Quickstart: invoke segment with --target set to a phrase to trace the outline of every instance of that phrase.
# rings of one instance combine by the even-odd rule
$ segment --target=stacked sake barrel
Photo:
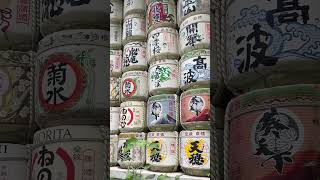
[[[32,89],[32,68],[31,63],[33,60],[33,45],[32,40],[34,27],[36,26],[34,18],[35,1],[6,0],[0,1],[0,168],[0,179],[15,179],[28,180],[28,163],[30,159],[29,146],[28,148],[29,138],[29,129],[33,115],[32,103],[33,105]]]
[[[264,180],[269,179],[316,179],[319,175],[319,161],[320,157],[319,142],[319,110],[320,106],[319,101],[319,73],[320,67],[319,54],[320,50],[319,46],[314,46],[318,40],[320,32],[318,21],[320,14],[315,7],[319,5],[319,1],[293,1],[289,2],[236,0],[228,2],[229,6],[223,8],[227,10],[225,27],[228,33],[224,36],[226,44],[224,64],[224,78],[226,83],[235,94],[240,95],[230,102],[226,111],[225,142],[225,179],[253,180],[258,179]]]
[[[34,134],[32,150],[31,179],[107,179],[106,166],[107,148],[104,142],[107,136],[105,125],[107,117],[107,80],[107,54],[109,43],[109,32],[107,31],[108,15],[106,11],[107,2],[98,0],[62,1],[56,2],[42,1],[38,18],[40,22],[40,31],[43,37],[38,43],[37,58],[34,62],[35,66],[35,108],[36,121],[41,129]]]

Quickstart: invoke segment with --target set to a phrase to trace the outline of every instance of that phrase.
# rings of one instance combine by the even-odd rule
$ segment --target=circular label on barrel
[[[195,94],[191,95],[191,94],[181,98],[181,119],[182,123],[194,122],[199,121],[209,121],[210,101],[210,97],[208,93],[198,93],[200,94]]]
[[[84,84],[84,79],[81,67],[75,60],[71,59],[67,56],[61,54],[59,55],[55,55],[50,57],[47,62],[43,66],[43,68],[40,73],[39,80],[39,94],[40,102],[43,107],[48,110],[62,110],[66,108],[69,108],[75,104],[79,99],[81,95],[82,89]]]
[[[137,89],[137,85],[133,79],[126,79],[123,81],[122,88],[122,92],[125,97],[130,97],[134,95]]]

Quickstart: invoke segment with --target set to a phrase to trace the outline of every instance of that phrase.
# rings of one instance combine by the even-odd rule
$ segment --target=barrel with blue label
[[[227,85],[235,92],[244,91],[248,91],[261,88],[303,83],[320,83],[320,74],[318,73],[320,69],[320,48],[319,44],[320,26],[319,22],[320,14],[318,9],[320,2],[316,0],[291,0],[286,1],[282,0],[262,1],[240,0],[235,0],[230,3],[227,12],[227,22],[226,27],[227,31],[226,44],[227,49],[225,67],[225,77]]]
[[[36,25],[36,19],[34,11],[35,9],[35,5],[34,1],[30,0],[1,0],[0,5],[0,49],[2,50],[15,49],[13,50],[26,51],[31,50],[32,46],[32,37],[35,29],[33,29]]]
[[[252,91],[237,97],[230,102],[226,111],[225,136],[225,175],[227,179],[248,180],[265,180],[276,179],[291,180],[295,179],[304,180],[310,180],[319,178],[320,142],[320,121],[319,117],[320,107],[320,85],[297,85],[281,86]]]
[[[33,78],[31,63],[34,56],[32,52],[4,51],[0,51],[0,140],[3,142],[19,142],[26,137],[31,120],[33,110],[32,105],[33,101],[33,97],[31,93],[33,90],[32,82]]]
[[[72,29],[85,29],[90,28],[105,29],[107,28],[108,18],[109,17],[107,9],[108,5],[108,1],[94,0],[70,0],[62,1],[42,0],[40,3],[40,30],[43,35],[44,36],[58,31]],[[111,11],[113,10],[111,7]]]
[[[94,29],[81,29],[77,30],[70,30],[62,31],[49,35],[39,42],[39,48],[36,66],[36,120],[41,126],[64,125],[70,124],[93,125],[98,125],[105,124],[107,101],[107,72],[105,68],[107,65],[107,57],[108,35],[107,31]]]

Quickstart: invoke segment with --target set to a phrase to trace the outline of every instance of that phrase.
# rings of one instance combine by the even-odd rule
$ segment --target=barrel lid
[[[174,98],[176,101],[178,98],[179,97],[175,94],[160,94],[162,95],[157,95],[149,97],[148,102],[153,101],[154,101],[165,99]]]
[[[40,41],[39,44],[39,52],[41,52],[47,50],[51,48],[67,45],[81,44],[90,45],[105,46],[107,47],[109,43],[109,32],[104,30],[94,29],[78,29],[76,30],[67,30],[56,32],[47,36]]]
[[[106,128],[98,126],[82,126],[69,125],[65,126],[58,126],[37,131],[34,135],[33,145],[38,145],[52,143],[60,142],[81,141],[103,141],[105,138],[107,134],[106,133]]]
[[[300,85],[296,85],[282,86],[252,91],[248,93],[241,95],[234,99],[230,102],[227,108],[227,117],[232,119],[233,118],[240,115],[251,111],[260,110],[273,107],[275,106],[280,107],[297,106],[301,105],[301,106],[305,105],[314,106],[320,106],[320,85],[302,84]]]
[[[179,136],[179,133],[175,131],[171,132],[172,131],[163,131],[159,132],[149,132],[147,136],[149,138],[175,138]]]
[[[181,94],[181,98],[185,96],[197,94],[202,93],[206,93],[210,94],[210,89],[208,88],[197,88],[199,89],[194,89],[188,90],[184,92]]]
[[[192,138],[210,138],[210,131],[208,130],[194,130],[190,131],[181,131],[179,135],[181,139],[183,136],[183,138],[187,137]]]
[[[193,50],[188,52],[183,55],[182,56],[180,62],[181,60],[181,63],[185,61],[186,60],[196,57],[201,56],[210,56],[210,50],[208,49],[196,49],[198,50]]]
[[[186,19],[181,23],[181,27],[180,31],[186,27],[188,25],[192,23],[205,21],[210,22],[210,15],[206,14],[199,14],[191,16]]]
[[[168,64],[179,65],[179,64],[178,60],[170,59],[164,59],[162,60],[158,60],[154,61],[150,64],[150,68],[153,66],[155,66],[163,64]]]
[[[0,161],[1,159],[12,158],[26,158],[27,156],[27,149],[26,145],[14,144],[0,143]]]
[[[10,50],[6,51],[0,51],[0,65],[11,66],[30,66],[31,64],[30,65],[33,56],[33,52],[31,51],[27,52],[15,51]]]
[[[120,133],[119,138],[120,140],[120,138],[123,139],[137,138],[138,139],[145,139],[146,137],[146,133],[142,132],[138,132],[140,133]]]
[[[135,46],[142,47],[146,48],[147,47],[146,42],[145,42],[133,41],[135,42],[130,42],[125,45],[124,48],[125,49],[129,47]]]
[[[176,35],[178,35],[178,31],[176,29],[169,27],[160,27],[158,28],[157,28],[153,30],[150,32],[148,37],[149,37],[155,34],[160,33],[164,33],[164,32],[168,33],[172,33]]]
[[[142,76],[147,77],[148,73],[145,71],[129,71],[124,73],[123,72],[122,78],[126,78],[128,76]]]
[[[120,106],[123,108],[123,107],[132,106],[146,106],[146,102],[142,101],[125,101],[127,102],[122,102]]]

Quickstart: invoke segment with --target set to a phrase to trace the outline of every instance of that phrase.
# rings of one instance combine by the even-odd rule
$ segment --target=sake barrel
[[[124,101],[133,100],[137,100],[146,101],[148,97],[148,87],[147,72],[145,71],[130,71],[128,72],[127,72],[122,75],[121,86],[121,100]]]
[[[0,167],[1,165],[0,174],[0,179],[7,180],[27,180],[29,179],[28,170],[28,166],[29,158],[27,148],[27,146],[18,144],[12,144],[0,143]]]
[[[210,31],[211,24],[210,21],[210,15],[206,14],[199,14],[190,17],[184,20],[180,26],[179,35],[180,54],[183,54],[192,50],[197,49],[210,49],[210,38],[211,40]]]
[[[182,90],[185,90],[193,88],[209,88],[210,86],[210,50],[208,49],[200,49],[198,50],[194,50],[187,53],[183,55],[180,61],[180,76],[181,82],[180,86]],[[214,79],[212,80],[214,81],[218,78]]]
[[[141,101],[129,101],[121,103],[120,110],[120,115],[119,128],[120,132],[139,132],[143,131],[147,129],[146,114],[146,103]]]
[[[145,17],[145,15],[143,14],[129,14],[131,15],[127,15],[124,20],[123,25],[122,43],[125,44],[129,42],[136,41],[145,41],[146,39]]]
[[[162,27],[169,27],[176,28],[177,24],[177,19],[176,4],[175,0],[160,0],[162,1],[156,0],[146,0],[147,4],[147,31],[149,32],[157,28]]]
[[[161,94],[163,95],[158,95],[150,97],[147,104],[147,117],[148,127],[150,131],[172,131],[177,130],[179,123],[180,118],[179,109],[179,99],[177,95],[175,94]]]
[[[169,132],[165,131],[167,132],[149,132],[147,136],[146,163],[151,165],[150,166],[150,170],[152,171],[161,172],[173,172],[177,171],[177,168],[179,164],[179,145],[178,132],[174,131],[175,132]]]
[[[120,114],[120,107],[110,107],[110,134],[118,134],[119,130]]]
[[[40,29],[41,33],[45,36],[52,33],[63,30],[95,28],[100,29],[106,29],[109,22],[108,18],[108,13],[106,7],[108,7],[108,2],[99,0],[82,0],[74,1],[76,0],[58,1],[44,0],[39,2],[40,6]]]
[[[320,26],[318,22],[320,15],[318,8],[320,2],[312,0],[305,0],[285,2],[277,1],[263,1],[237,0],[231,2],[228,8],[226,22],[226,59],[224,71],[226,83],[229,88],[235,91],[243,91],[248,92],[252,90],[278,86],[300,84],[318,84],[320,77],[319,73],[320,67],[320,48],[314,44],[319,38],[319,30]]]
[[[110,164],[111,166],[115,166],[119,163],[117,163],[118,153],[118,143],[119,139],[118,135],[110,135]]]
[[[120,90],[121,78],[111,77],[110,80],[110,105],[114,106],[119,105],[120,105],[121,101],[120,100]]]
[[[122,49],[122,26],[121,24],[111,23],[110,24],[110,47],[113,49],[118,49],[118,50]]]
[[[131,42],[125,45],[124,48],[124,53],[122,63],[123,61],[122,66],[123,72],[139,70],[143,71],[147,70],[148,66],[146,55],[146,43],[144,42],[134,41],[136,42]]]
[[[110,50],[110,75],[116,77],[117,77],[121,76],[122,72],[122,50]]]
[[[0,49],[2,50],[15,49],[13,50],[27,51],[31,49],[32,47],[33,25],[36,25],[34,12],[35,8],[31,0],[27,1],[17,0],[2,0],[0,3]]]
[[[149,62],[149,65],[152,61],[156,60],[167,59],[178,59],[180,55],[179,56],[178,43],[178,32],[176,29],[170,28],[161,27],[156,29],[152,31],[148,34],[147,51],[147,58]]]
[[[210,16],[210,1],[206,0],[179,0],[177,4],[177,13],[178,25],[180,26],[181,23],[187,18],[194,15],[201,14],[209,14]]]
[[[110,0],[110,9],[111,7],[110,16],[110,22],[121,23],[123,18],[123,1],[121,0]]]
[[[146,149],[145,145],[143,145],[146,140],[146,133],[142,132],[140,133],[122,133],[119,135],[118,152],[118,164],[119,164],[121,168],[140,168],[144,166],[146,159],[145,161],[146,155]],[[130,147],[128,147],[129,145],[130,143]]]
[[[193,131],[181,131],[179,136],[180,142],[180,165],[183,171],[184,172],[189,175],[198,176],[209,176],[210,172],[210,131],[204,130],[195,130]]]
[[[146,9],[145,0],[124,0],[124,5],[123,10],[124,12],[124,16],[126,16],[130,14],[138,13],[141,14],[145,14]]]
[[[260,90],[253,91],[242,95],[234,99],[230,102],[226,111],[226,130],[228,139],[225,139],[226,145],[225,166],[227,178],[231,179],[248,180],[254,180],[259,179],[263,180],[272,179],[316,179],[319,175],[319,167],[320,151],[319,147],[320,141],[320,121],[318,117],[320,108],[320,85],[298,85],[282,86]]]
[[[106,169],[104,160],[107,156],[106,148],[104,142],[105,137],[104,131],[100,127],[92,126],[59,126],[41,130],[35,133],[33,143],[31,174],[32,180],[41,179],[41,177],[45,177],[53,179],[106,179],[105,173]]]
[[[32,52],[6,51],[0,51],[0,125],[0,133],[5,135],[0,135],[0,139],[2,142],[6,141],[20,141],[26,137],[28,127],[31,122],[31,117],[33,110],[31,103],[33,103],[33,96],[30,95],[33,90],[33,86],[31,84],[33,80],[31,69],[31,60],[34,56]]]
[[[156,61],[150,64],[148,77],[149,83],[149,94],[154,95],[168,93],[177,93],[179,90],[179,82],[180,80],[179,75],[180,77],[179,68],[179,64],[177,60],[173,60],[165,59],[167,60],[162,60]]]
[[[97,125],[104,124],[106,116],[106,107],[107,103],[106,99],[107,85],[106,83],[107,75],[105,67],[107,67],[107,47],[108,43],[107,32],[103,30],[89,29],[83,29],[81,30],[70,30],[62,31],[49,35],[39,42],[39,48],[36,66],[36,103],[37,121],[45,127],[50,126],[73,124],[92,125]]]
[[[210,106],[211,108],[210,99],[210,89],[208,88],[203,88],[199,89],[195,89],[186,91],[181,94],[180,103],[180,110],[181,124],[185,130],[197,130],[199,129],[204,130],[209,130],[210,128]]]

